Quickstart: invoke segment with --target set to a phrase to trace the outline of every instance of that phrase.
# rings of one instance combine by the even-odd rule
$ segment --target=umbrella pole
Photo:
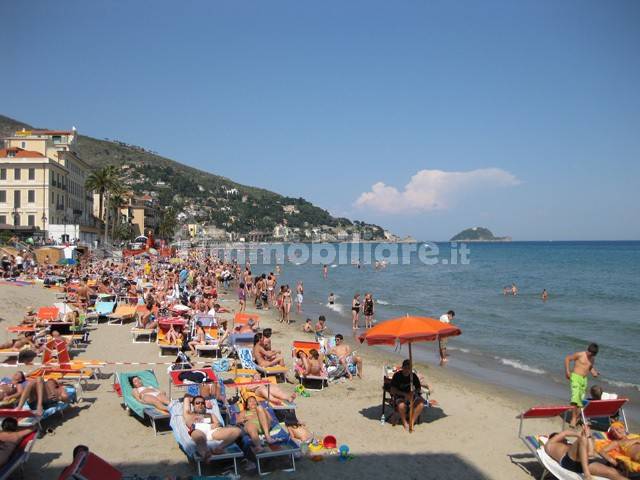
[[[410,400],[409,423],[409,432],[412,433],[413,429],[413,418],[414,396],[413,371],[412,352],[412,344],[413,343],[409,342],[409,350],[410,372]]]

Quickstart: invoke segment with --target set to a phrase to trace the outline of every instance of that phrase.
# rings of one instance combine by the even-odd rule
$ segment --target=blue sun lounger
[[[116,373],[116,378],[120,386],[123,403],[126,410],[140,418],[143,421],[148,418],[156,436],[158,434],[157,423],[163,420],[168,420],[170,415],[150,405],[139,402],[133,395],[133,388],[130,383],[130,378],[137,376],[141,379],[144,385],[159,388],[159,383],[153,371],[149,370]]]
[[[198,454],[195,443],[192,439],[187,429],[183,414],[183,402],[176,400],[170,404],[169,410],[171,415],[170,424],[173,434],[180,448],[190,460],[193,460],[196,465],[198,476],[202,476],[202,462],[205,460]],[[227,460],[232,460],[234,465],[234,471],[237,476],[238,473],[237,460],[245,455],[242,451],[236,444],[231,444],[225,448],[225,452],[220,454],[213,455],[209,458],[208,462]],[[210,412],[217,418],[221,425],[224,425],[224,421],[221,416],[216,402],[213,402]]]

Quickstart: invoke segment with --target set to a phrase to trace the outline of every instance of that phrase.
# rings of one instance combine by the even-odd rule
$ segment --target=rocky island
[[[484,227],[472,227],[464,230],[451,238],[450,241],[463,242],[508,242],[512,240],[510,236],[498,237],[494,236],[490,230]]]

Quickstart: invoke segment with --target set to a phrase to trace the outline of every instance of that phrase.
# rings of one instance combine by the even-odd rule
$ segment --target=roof
[[[49,130],[48,130],[20,130],[15,133],[17,136],[26,135],[71,135],[75,133],[74,131]]]
[[[14,152],[14,157],[19,158],[33,158],[37,157],[41,158],[46,157],[38,152],[25,150],[21,148],[15,147],[10,148],[2,149],[0,151],[0,158],[4,158],[9,157],[9,152]]]

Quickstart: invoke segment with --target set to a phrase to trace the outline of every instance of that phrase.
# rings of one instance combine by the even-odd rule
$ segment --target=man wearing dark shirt
[[[424,406],[424,402],[421,396],[421,386],[419,378],[416,374],[411,372],[410,360],[403,360],[402,369],[395,373],[391,380],[390,389],[391,393],[395,398],[397,409],[405,429],[412,429],[416,419],[420,417],[422,411]],[[412,418],[408,420],[408,414],[410,410],[411,392],[411,381],[413,381],[413,414]]]

